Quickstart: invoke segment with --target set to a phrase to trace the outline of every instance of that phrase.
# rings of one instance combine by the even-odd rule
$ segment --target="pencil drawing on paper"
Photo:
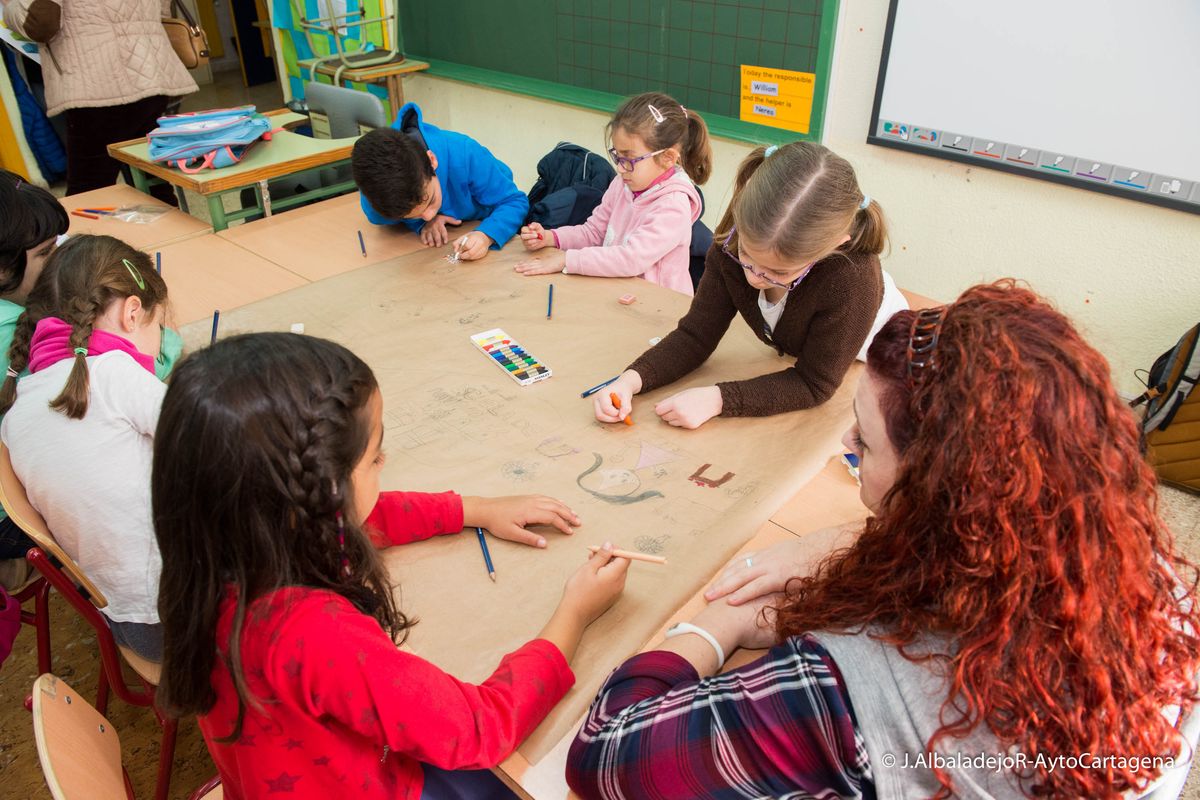
[[[688,478],[698,486],[704,486],[710,488],[715,488],[720,486],[727,482],[734,477],[734,472],[726,472],[721,478],[714,480],[704,476],[704,472],[713,465],[709,463],[705,463],[698,468]]]
[[[558,436],[553,436],[542,440],[537,446],[536,449],[539,454],[545,457],[553,459],[575,454],[580,452],[580,450],[567,444]]]
[[[503,465],[502,470],[503,475],[508,479],[515,482],[529,482],[537,476],[538,470],[538,465],[532,462],[516,461],[509,461]]]
[[[661,536],[655,537],[644,535],[636,537],[634,541],[635,549],[643,553],[651,555],[659,555],[664,551],[666,542],[671,537],[665,534]]]
[[[626,469],[599,469],[603,464],[603,457],[598,453],[594,453],[594,464],[577,477],[577,484],[585,491],[602,501],[617,505],[626,505],[640,502],[655,497],[663,497],[663,493],[653,490],[637,493],[641,486],[641,480],[633,471]]]

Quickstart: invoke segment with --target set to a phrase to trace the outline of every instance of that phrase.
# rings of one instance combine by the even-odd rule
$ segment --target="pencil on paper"
[[[494,582],[496,581],[496,573],[491,559],[490,554],[484,533],[481,527],[476,527],[478,539],[489,575],[490,579]]]
[[[361,251],[363,257],[366,257],[365,243],[364,240],[363,235],[361,230],[358,230],[357,233]]]
[[[615,557],[618,557],[658,564],[667,564],[666,557],[649,555],[638,552],[618,549],[614,549],[611,554]],[[594,554],[602,549],[599,545],[590,545],[586,548]]]
[[[211,344],[215,344],[218,335],[219,315],[220,314],[219,310],[215,310],[213,316],[213,320],[211,336]]]

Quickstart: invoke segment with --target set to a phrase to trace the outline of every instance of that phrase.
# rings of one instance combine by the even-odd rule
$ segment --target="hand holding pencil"
[[[594,408],[596,419],[602,422],[613,423],[624,422],[628,425],[633,424],[631,417],[633,396],[641,390],[642,384],[641,376],[635,370],[626,370],[616,380],[594,395]]]

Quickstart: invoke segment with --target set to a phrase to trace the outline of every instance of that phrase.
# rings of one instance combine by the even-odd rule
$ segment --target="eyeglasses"
[[[730,251],[729,246],[737,227],[734,225],[722,246],[722,251],[741,266],[744,270],[776,287],[784,289],[789,292],[796,288],[809,273],[817,262],[813,262],[804,267],[800,275],[789,283],[782,283],[757,270],[753,266],[741,261],[739,255]]]
[[[607,152],[610,158],[620,171],[627,172],[632,172],[635,167],[639,162],[665,152],[665,148],[640,156],[631,158],[622,156],[618,154],[615,148],[609,148]]]

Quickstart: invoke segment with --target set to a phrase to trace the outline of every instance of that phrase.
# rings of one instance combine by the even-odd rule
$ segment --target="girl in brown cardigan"
[[[602,422],[620,422],[632,411],[632,396],[674,382],[699,367],[716,348],[736,314],[740,314],[762,342],[797,359],[793,367],[752,379],[686,389],[656,403],[655,412],[670,425],[695,429],[715,416],[764,416],[818,406],[834,393],[852,362],[869,344],[869,335],[906,304],[891,279],[883,274],[878,257],[886,242],[886,229],[881,206],[862,193],[850,164],[821,145],[806,141],[754,150],[740,166],[730,206],[720,224],[691,307],[672,333],[633,362],[615,382],[595,396],[595,415]],[[621,405],[614,405],[610,393],[617,395]]]

